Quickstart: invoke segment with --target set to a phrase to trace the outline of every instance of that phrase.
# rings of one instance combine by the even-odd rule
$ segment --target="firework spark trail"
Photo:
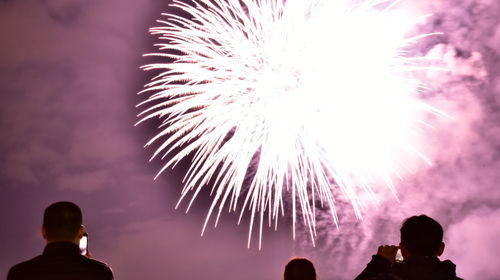
[[[144,66],[146,70],[163,70],[143,91],[153,93],[140,105],[150,105],[141,114],[140,122],[158,117],[163,119],[161,131],[146,144],[165,139],[153,156],[172,156],[159,173],[173,166],[187,156],[193,154],[193,162],[186,175],[180,201],[193,191],[187,210],[205,185],[212,184],[214,197],[203,228],[203,232],[212,214],[216,213],[215,225],[225,205],[233,212],[241,208],[240,221],[246,208],[251,214],[248,245],[251,239],[255,218],[259,221],[259,248],[265,219],[277,226],[278,215],[283,212],[283,194],[291,192],[294,236],[297,212],[299,208],[314,243],[316,202],[327,203],[336,224],[337,217],[334,201],[335,193],[343,194],[352,204],[357,215],[361,216],[364,201],[358,195],[365,193],[376,203],[372,182],[381,180],[395,193],[392,178],[405,172],[406,166],[400,154],[429,161],[411,142],[411,135],[420,132],[422,125],[418,115],[423,112],[440,113],[416,98],[420,84],[411,77],[411,72],[420,69],[419,58],[406,56],[404,49],[420,38],[405,38],[404,33],[415,23],[393,13],[395,1],[353,1],[202,0],[195,2],[175,1],[173,5],[190,15],[190,19],[173,14],[165,14],[168,18],[161,27],[152,28],[150,32],[166,42],[157,45],[161,52],[146,55],[161,57],[166,61]],[[254,170],[255,174],[247,185],[248,170]]]

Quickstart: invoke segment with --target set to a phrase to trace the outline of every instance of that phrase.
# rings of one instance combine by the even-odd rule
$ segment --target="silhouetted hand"
[[[87,250],[85,254],[85,256],[91,259],[92,259],[92,256],[89,250]]]
[[[390,261],[392,264],[395,260],[395,259],[399,246],[389,245],[383,245],[378,247],[377,255],[379,255]]]

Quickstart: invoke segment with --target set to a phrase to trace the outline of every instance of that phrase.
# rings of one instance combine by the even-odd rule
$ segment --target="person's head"
[[[42,230],[42,234],[48,243],[64,241],[69,242],[78,243],[84,232],[84,229],[82,223],[82,213],[79,207],[75,203],[63,201],[54,203],[47,207],[44,212]]]
[[[284,276],[284,280],[316,280],[316,272],[314,266],[310,260],[303,258],[294,258],[289,261],[285,267]]]
[[[437,221],[425,215],[421,215],[419,216],[413,216],[405,220],[400,230],[401,234],[401,242],[400,244],[403,257],[412,256],[439,256],[444,252],[443,233],[443,228]]]

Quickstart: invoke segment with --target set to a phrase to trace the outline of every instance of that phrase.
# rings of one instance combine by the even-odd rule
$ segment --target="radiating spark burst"
[[[278,214],[284,212],[284,194],[291,193],[294,236],[297,213],[299,209],[314,243],[316,203],[326,203],[336,224],[338,220],[334,203],[334,193],[343,194],[353,205],[356,215],[361,216],[363,204],[358,194],[367,194],[376,203],[372,182],[380,179],[394,192],[393,178],[406,168],[402,156],[417,157],[430,162],[411,142],[412,134],[418,133],[423,124],[417,115],[423,112],[440,113],[417,99],[419,82],[411,78],[411,73],[420,68],[421,58],[407,56],[405,49],[424,35],[405,39],[405,33],[416,22],[398,15],[393,8],[397,1],[310,0],[306,1],[256,0],[200,0],[196,2],[175,1],[173,6],[184,11],[189,17],[167,14],[163,26],[152,28],[150,32],[165,41],[157,45],[162,52],[146,55],[161,57],[165,61],[144,66],[146,70],[164,70],[141,92],[154,92],[141,105],[150,105],[141,114],[141,122],[156,117],[163,119],[161,131],[146,144],[165,139],[153,156],[172,156],[160,172],[175,165],[188,155],[193,155],[192,164],[186,174],[180,201],[194,191],[188,209],[204,186],[211,184],[214,197],[203,227],[203,233],[213,212],[217,213],[216,226],[225,204],[231,212],[241,208],[240,220],[247,207],[251,215],[248,246],[257,216],[259,221],[259,249],[261,243],[263,223],[267,219],[277,227]],[[255,173],[249,180],[249,169]]]

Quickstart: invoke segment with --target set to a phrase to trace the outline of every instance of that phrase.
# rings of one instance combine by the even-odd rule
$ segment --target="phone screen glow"
[[[86,233],[80,240],[79,244],[80,252],[82,255],[86,255],[87,253],[87,251],[88,241]]]
[[[400,249],[398,249],[395,259],[396,262],[401,262],[405,259],[403,257]]]

